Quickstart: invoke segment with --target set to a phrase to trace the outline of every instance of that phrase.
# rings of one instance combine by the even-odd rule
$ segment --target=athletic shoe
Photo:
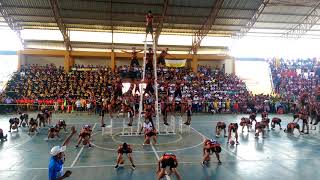
[[[89,148],[92,148],[92,146],[93,145],[89,144]]]
[[[168,126],[169,124],[167,122],[163,123]]]
[[[101,127],[106,127],[106,124],[102,124],[104,125],[101,125]]]
[[[78,144],[77,146],[76,144],[75,148],[79,148]]]
[[[132,163],[131,167],[134,171],[136,166],[133,164]]]
[[[117,169],[119,166],[120,165],[117,165],[113,168]]]
[[[133,125],[129,123],[126,125],[131,126]]]

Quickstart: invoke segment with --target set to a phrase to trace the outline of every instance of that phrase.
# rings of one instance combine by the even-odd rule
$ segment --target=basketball
[[[234,140],[230,140],[230,142],[229,142],[232,147],[235,143],[235,141]]]
[[[25,127],[26,125],[26,123],[24,121],[22,124],[22,127]]]

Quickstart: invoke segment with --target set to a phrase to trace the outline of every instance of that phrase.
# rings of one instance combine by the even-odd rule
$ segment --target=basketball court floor
[[[202,143],[205,138],[215,138],[215,126],[217,121],[234,122],[239,122],[240,118],[247,115],[193,115],[191,132],[187,133],[165,136],[159,136],[157,145],[153,146],[148,145],[142,146],[143,136],[127,137],[120,136],[121,122],[116,122],[114,126],[118,126],[113,136],[101,135],[101,129],[98,123],[98,116],[94,115],[89,116],[84,113],[80,115],[72,114],[53,114],[53,121],[60,119],[65,119],[69,128],[73,125],[79,130],[85,123],[90,124],[94,127],[92,140],[94,147],[90,149],[86,147],[75,148],[77,135],[74,136],[66,152],[65,170],[69,169],[73,172],[69,180],[131,180],[151,180],[156,179],[157,158],[165,152],[172,152],[176,154],[179,162],[178,168],[183,180],[253,180],[281,180],[285,179],[296,180],[313,180],[320,176],[320,158],[320,134],[314,133],[307,135],[287,135],[276,126],[276,130],[267,132],[267,137],[263,139],[254,139],[254,132],[242,133],[239,128],[239,137],[240,145],[231,147],[226,144],[226,139],[221,136],[218,140],[223,148],[221,154],[222,165],[218,165],[214,155],[210,167],[202,167],[200,164],[202,156]],[[47,128],[42,128],[37,136],[27,136],[27,128],[23,128],[18,132],[8,133],[8,141],[0,144],[0,180],[44,180],[49,179],[47,169],[50,149],[56,145],[61,145],[67,135],[63,131],[61,140],[44,141],[47,135]],[[130,168],[130,163],[126,159],[125,166],[115,170],[114,166],[117,154],[116,150],[118,145],[124,141],[133,145],[133,155],[136,166],[135,171]],[[9,124],[7,120],[15,115],[0,115],[0,127],[7,133]],[[291,115],[281,115],[283,128],[292,119]],[[174,175],[163,179],[175,179]],[[30,114],[28,118],[35,117],[36,114]],[[275,117],[271,114],[270,118]]]

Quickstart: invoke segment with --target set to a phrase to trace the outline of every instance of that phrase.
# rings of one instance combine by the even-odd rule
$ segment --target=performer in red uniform
[[[151,11],[150,10],[146,16],[146,37],[147,39],[147,35],[150,33],[152,37],[153,40],[153,16]]]
[[[172,172],[175,174],[178,180],[181,180],[181,177],[178,171],[177,170],[178,162],[176,156],[172,153],[164,153],[162,157],[159,159],[158,164],[157,174],[158,174],[157,180],[159,180],[165,176],[166,174],[166,172],[165,171],[168,166],[170,169],[170,171],[168,175],[170,176]]]
[[[244,132],[244,127],[247,127],[247,131],[249,132],[251,127],[251,123],[249,118],[242,117],[240,122],[240,126],[242,126],[242,132]]]
[[[301,135],[300,128],[299,124],[294,122],[290,122],[287,126],[287,129],[284,130],[284,132],[292,134],[294,133],[294,129],[298,129],[298,130]]]
[[[255,125],[255,137],[258,138],[260,133],[262,133],[262,137],[265,138],[264,134],[265,136],[265,131],[264,130],[266,126],[265,122],[257,122]]]
[[[143,51],[144,50],[141,50],[137,51],[135,47],[132,47],[132,52],[130,52],[122,50],[121,51],[128,54],[131,54],[131,60],[130,65],[131,67],[135,66],[139,66],[139,62],[137,58],[137,54]]]
[[[132,150],[131,146],[126,143],[121,144],[123,145],[119,145],[117,152],[118,154],[117,160],[115,168],[116,170],[119,166],[119,164],[124,164],[123,154],[126,154],[129,159],[131,163],[131,168],[134,169],[135,169],[135,166],[133,162],[132,154]]]
[[[79,146],[82,141],[83,145],[88,145],[90,149],[92,147],[90,142],[91,134],[92,130],[90,125],[85,125],[82,129],[79,135],[78,144],[77,142],[76,148],[79,147]]]
[[[214,153],[215,153],[216,156],[218,160],[218,163],[221,164],[219,153],[221,152],[221,148],[220,144],[216,141],[212,139],[210,139],[205,140],[203,147],[203,159],[202,164],[203,166],[208,163],[209,163],[210,159],[210,155]]]
[[[219,121],[216,126],[216,137],[220,137],[221,130],[224,130],[224,137],[227,137],[226,132],[226,124],[223,122]]]
[[[226,143],[230,143],[230,140],[232,136],[231,135],[232,131],[233,132],[235,133],[236,143],[237,144],[239,144],[238,139],[238,131],[237,133],[238,128],[238,124],[236,123],[230,123],[228,127],[228,142]]]
[[[281,130],[282,130],[281,125],[281,119],[276,117],[274,117],[273,119],[272,117],[271,126],[272,131],[274,129],[276,124],[279,125],[280,129]]]

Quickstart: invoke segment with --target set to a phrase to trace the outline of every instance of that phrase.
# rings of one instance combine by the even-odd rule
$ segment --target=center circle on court
[[[99,149],[112,151],[116,151],[119,145],[125,142],[133,147],[133,152],[153,152],[153,149],[147,149],[148,145],[143,146],[144,139],[144,135],[136,136],[138,135],[130,136],[122,136],[120,129],[115,129],[112,136],[110,135],[102,135],[101,130],[92,135],[92,145]],[[155,145],[157,152],[176,151],[180,151],[195,148],[202,145],[204,139],[201,135],[191,130],[189,132],[185,132],[181,134],[177,132],[176,134],[161,135],[157,135],[157,144]]]

